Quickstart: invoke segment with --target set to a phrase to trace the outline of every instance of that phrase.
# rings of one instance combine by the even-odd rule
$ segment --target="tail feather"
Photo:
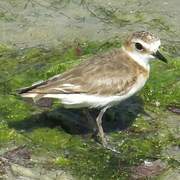
[[[53,103],[53,99],[52,98],[44,97],[43,96],[45,95],[34,93],[30,93],[26,92],[28,93],[22,93],[21,95],[26,102],[32,104],[34,104],[41,107],[51,107]]]
[[[53,100],[49,98],[43,98],[44,94],[42,94],[31,92],[30,91],[42,85],[44,85],[48,82],[40,80],[42,81],[35,82],[37,83],[32,84],[32,86],[22,88],[17,90],[17,93],[23,97],[23,99],[27,102],[31,104],[33,104],[43,107],[50,107],[52,104]]]
[[[17,92],[19,94],[27,93],[27,92],[36,88],[42,85],[44,85],[48,82],[42,80],[40,81],[39,81],[35,83],[30,86],[18,89]]]

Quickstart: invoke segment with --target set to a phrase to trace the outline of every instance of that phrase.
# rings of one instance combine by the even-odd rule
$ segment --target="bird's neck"
[[[131,52],[127,50],[123,47],[122,46],[122,50],[132,59],[146,70],[149,72],[150,71],[149,58],[149,57],[143,54],[143,55],[139,53],[138,53],[135,51]]]

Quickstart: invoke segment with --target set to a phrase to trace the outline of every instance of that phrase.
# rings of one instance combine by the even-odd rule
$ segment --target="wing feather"
[[[76,67],[62,74],[55,76],[44,82],[39,84],[34,87],[27,88],[27,91],[22,91],[22,93],[36,93],[40,95],[45,94],[71,94],[80,93],[104,95],[108,95],[117,94],[121,95],[127,92],[133,85],[136,82],[138,74],[142,69],[137,63],[133,61],[122,51],[118,50],[115,50],[107,54],[96,56],[88,60]]]

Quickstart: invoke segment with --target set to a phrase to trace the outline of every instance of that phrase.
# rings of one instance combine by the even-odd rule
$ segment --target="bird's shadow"
[[[31,131],[34,129],[43,127],[54,128],[58,128],[62,129],[71,134],[88,134],[86,133],[92,132],[93,127],[92,126],[92,121],[91,123],[87,120],[86,111],[85,109],[67,109],[60,107],[61,108],[56,108],[51,111],[45,111],[39,114],[33,115],[21,121],[15,122],[9,122],[9,127],[12,127],[18,130]],[[123,130],[128,128],[134,121],[138,115],[144,113],[144,105],[142,99],[138,96],[133,96],[127,100],[123,102],[122,102],[118,105],[107,110],[103,117],[103,127],[105,132],[109,132]],[[95,117],[96,117],[99,111],[100,110],[94,109],[89,110],[89,111],[95,122]]]

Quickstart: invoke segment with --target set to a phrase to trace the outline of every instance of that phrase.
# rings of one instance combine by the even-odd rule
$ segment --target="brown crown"
[[[144,41],[145,42],[149,43],[159,40],[159,38],[152,33],[145,31],[137,31],[139,32],[135,32],[130,36],[132,40],[133,39],[140,39]]]

